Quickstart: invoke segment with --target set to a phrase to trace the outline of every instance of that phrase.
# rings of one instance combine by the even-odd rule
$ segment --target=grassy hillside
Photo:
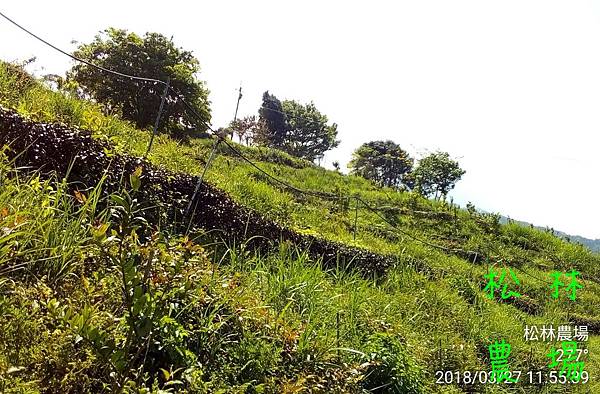
[[[548,233],[514,224],[501,225],[498,217],[377,187],[364,179],[328,171],[273,150],[237,146],[261,168],[296,187],[339,195],[338,200],[322,200],[283,188],[221,146],[206,179],[245,206],[295,231],[365,249],[393,258],[395,263],[382,278],[368,278],[357,270],[324,270],[318,258],[285,242],[269,254],[257,254],[242,245],[227,244],[226,253],[142,221],[131,235],[131,221],[138,216],[127,198],[136,190],[122,190],[106,202],[98,190],[73,196],[68,184],[15,173],[4,159],[1,174],[13,174],[0,185],[0,350],[0,388],[13,392],[92,392],[116,390],[135,392],[166,390],[199,392],[361,392],[369,389],[382,392],[597,392],[599,386],[600,257],[579,245],[571,244]],[[586,368],[592,378],[586,385],[500,385],[436,385],[435,370],[490,370],[488,344],[503,339],[512,344],[511,369],[526,371],[545,368],[551,343],[523,341],[524,325],[587,324],[593,334],[587,343]],[[143,155],[150,132],[136,129],[116,116],[104,116],[99,106],[53,92],[13,67],[2,63],[0,67],[0,103],[32,119],[92,130],[94,137],[112,142],[109,154]],[[156,141],[148,160],[174,172],[200,174],[214,141],[203,139],[179,142],[162,135]],[[486,298],[484,276],[491,267],[511,267],[520,280],[522,297],[508,303]],[[583,286],[575,302],[550,298],[551,271],[580,270]],[[350,197],[357,196],[378,210],[370,211]]]
[[[591,239],[576,235],[568,234],[564,232],[552,229],[547,229],[546,227],[536,226],[534,224],[522,221],[511,219],[507,217],[501,216],[500,221],[504,224],[511,222],[515,222],[523,226],[529,227],[533,226],[540,230],[547,231],[551,231],[555,235],[570,242],[573,242],[581,244],[585,246],[589,249],[594,252],[600,252],[600,239]]]

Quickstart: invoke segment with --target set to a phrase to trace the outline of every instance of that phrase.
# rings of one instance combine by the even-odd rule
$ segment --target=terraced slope
[[[362,249],[295,232],[265,218],[255,211],[243,207],[233,201],[227,194],[204,182],[197,193],[191,225],[183,216],[199,179],[186,174],[175,173],[153,165],[143,159],[113,153],[113,147],[108,142],[92,138],[90,132],[74,130],[59,124],[37,123],[25,120],[15,112],[0,107],[0,145],[9,146],[7,157],[17,166],[52,176],[56,175],[77,186],[80,191],[93,189],[102,179],[104,193],[108,195],[125,186],[121,181],[140,167],[142,176],[141,198],[150,206],[158,205],[167,209],[163,211],[147,210],[145,215],[154,225],[182,222],[175,230],[185,231],[185,226],[194,226],[205,231],[219,230],[222,238],[235,242],[250,242],[248,246],[262,248],[283,241],[291,242],[308,251],[316,259],[320,259],[325,266],[353,266],[366,275],[383,275],[391,262],[391,258]]]
[[[199,216],[197,224],[210,229],[218,228],[238,238],[249,225],[249,234],[262,234],[275,241],[279,237],[300,243],[300,249],[309,248],[312,258],[299,257],[284,247],[276,253],[259,256],[232,249],[224,259],[237,278],[233,287],[257,293],[257,303],[274,312],[274,321],[286,322],[292,341],[259,354],[279,354],[280,349],[297,346],[291,362],[308,362],[312,367],[295,374],[276,362],[278,374],[275,393],[291,381],[307,390],[313,382],[306,376],[314,365],[335,364],[336,378],[350,383],[355,370],[366,361],[358,352],[378,354],[374,364],[389,368],[382,379],[384,385],[394,376],[416,384],[411,392],[593,392],[598,389],[599,350],[600,258],[581,246],[565,242],[550,233],[513,224],[501,225],[497,217],[459,209],[447,203],[424,200],[414,195],[379,188],[362,179],[337,174],[288,157],[283,153],[239,146],[242,151],[269,172],[300,188],[348,196],[357,195],[380,211],[359,210],[356,236],[354,240],[355,211],[351,203],[325,201],[280,188],[223,147],[208,174],[209,186],[204,186],[199,200],[206,208]],[[82,143],[79,157],[90,161],[76,160],[68,177],[92,186],[109,165],[115,170],[106,181],[107,189],[120,189],[118,180],[142,166],[144,200],[170,202],[164,213],[170,219],[181,215],[185,195],[189,195],[213,141],[195,140],[184,143],[160,136],[147,163],[133,157],[143,152],[149,133],[135,129],[114,117],[104,117],[96,106],[49,91],[34,80],[19,85],[13,74],[0,72],[0,102],[37,121],[64,121],[69,127],[41,125],[5,111],[1,135],[24,152],[19,163],[66,173],[69,161]],[[545,368],[551,343],[523,341],[524,325],[559,325],[566,324],[587,324],[592,334],[586,345],[591,352],[586,360],[592,380],[587,386],[546,385],[539,387],[521,383],[513,389],[495,385],[439,385],[434,383],[436,370],[490,370],[488,345],[495,340],[506,340],[513,345],[512,369],[526,371]],[[356,247],[371,251],[364,262],[379,255],[392,256],[383,276],[374,282],[336,269],[324,271],[313,262],[325,254],[325,260],[330,262],[342,242],[340,256],[351,257]],[[486,297],[484,276],[495,263],[495,269],[512,268],[520,280],[523,297],[507,301]],[[575,301],[551,299],[548,282],[552,270],[567,271],[574,268],[581,272],[583,288]],[[265,362],[245,382],[255,379],[255,385],[269,381]],[[353,390],[372,388],[365,374],[356,378],[361,382]],[[382,332],[395,339],[394,343],[371,337]],[[44,259],[56,258],[57,250],[50,247]],[[94,133],[72,131],[76,127],[90,128]],[[167,222],[157,213],[155,222],[163,225]],[[350,349],[337,356],[336,347]],[[244,364],[230,367],[240,373]],[[210,376],[235,384],[218,374]],[[108,137],[115,149],[103,142]],[[321,241],[299,235],[318,236]]]

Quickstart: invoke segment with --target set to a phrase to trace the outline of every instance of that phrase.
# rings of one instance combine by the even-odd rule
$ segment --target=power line
[[[241,152],[219,135],[203,118],[192,105],[187,102],[180,93],[175,90],[169,83],[158,79],[144,77],[122,73],[102,67],[73,55],[61,49],[40,37],[16,22],[0,11],[0,16],[31,36],[48,46],[72,59],[104,72],[130,79],[157,83],[161,84],[175,94],[176,98],[182,102],[190,112],[194,116],[238,156],[257,170],[277,183],[285,187],[298,193],[328,200],[338,200],[347,198],[334,194],[300,189],[270,174],[261,168],[249,159]],[[452,249],[426,241],[403,230],[391,223],[383,216],[378,211],[378,207],[372,207],[359,197],[353,196],[357,201],[362,203],[367,209],[377,215],[380,219],[400,233],[414,240],[429,246],[435,248],[450,252],[454,252],[477,253],[473,251],[467,251],[460,249]],[[316,122],[316,120],[287,114],[288,113],[262,106],[260,108],[310,121]],[[520,271],[538,280],[545,282],[546,281],[529,274],[517,267],[516,268]]]
[[[322,124],[319,120],[307,118],[307,117],[297,115],[293,115],[287,112],[281,111],[261,105],[259,108],[259,112],[261,108],[262,109],[281,114],[287,117],[298,119],[300,119],[310,124]],[[324,125],[328,128],[330,126]],[[260,112],[259,115],[260,117]]]
[[[366,208],[377,216],[383,221],[391,227],[401,234],[406,236],[414,240],[422,243],[431,247],[441,249],[445,251],[458,252],[469,252],[476,253],[471,251],[465,251],[461,249],[452,249],[439,245],[431,243],[409,233],[403,230],[402,230],[392,223],[378,212],[377,208],[372,207],[363,200],[360,197],[356,196],[357,201],[361,202]]]
[[[181,94],[174,89],[169,83],[158,79],[145,77],[123,73],[103,67],[69,53],[63,50],[27,29],[0,11],[0,16],[8,21],[29,35],[62,54],[78,62],[83,63],[91,67],[107,73],[134,80],[157,83],[163,85],[175,95],[187,108],[191,110],[194,115],[210,130],[214,133],[216,133],[195,110],[191,105],[185,101]]]
[[[320,121],[315,119],[311,119],[301,116],[297,115],[293,115],[287,112],[281,111],[261,105],[258,110],[262,109],[281,114],[287,117],[289,117],[303,120],[310,123],[315,123],[320,124]]]
[[[289,189],[301,194],[308,195],[319,198],[325,198],[330,200],[337,199],[344,199],[346,198],[335,194],[305,190],[296,187],[270,174],[261,168],[249,159],[241,152],[225,140],[223,140],[224,144],[233,152],[244,161],[251,165],[254,168],[275,182]]]
[[[46,45],[59,52],[78,62],[83,63],[89,66],[107,73],[134,80],[158,83],[166,87],[167,82],[157,79],[128,74],[105,68],[89,61],[76,56],[58,47],[29,30],[0,11],[0,16],[2,17],[18,28]],[[261,108],[288,116],[314,123],[319,122],[316,120],[295,115],[291,115],[285,112],[262,106],[259,108]],[[179,93],[174,90],[170,85],[168,89],[178,96],[184,102]],[[203,117],[199,117],[202,121],[204,123]],[[239,97],[241,99],[241,87]],[[210,131],[215,131],[209,127]],[[185,105],[189,107],[186,101]],[[238,100],[238,106],[239,104],[239,98]],[[237,107],[236,109],[236,115],[237,113]]]
[[[87,65],[91,67],[107,73],[133,80],[137,80],[147,82],[153,82],[162,85],[175,94],[176,98],[180,99],[188,109],[192,110],[197,118],[200,119],[205,126],[214,133],[214,131],[194,109],[183,98],[180,93],[175,90],[169,83],[158,79],[145,77],[123,73],[103,67],[69,53],[63,50],[51,43],[32,32],[0,11],[0,16],[2,17],[18,28],[46,45],[76,61]]]
[[[126,74],[105,68],[92,63],[88,61],[75,56],[59,48],[40,37],[16,22],[4,14],[5,13],[0,12],[0,16],[1,16],[8,21],[20,29],[43,43],[76,61],[86,64],[92,67],[103,71],[109,73],[134,80],[138,80],[159,83],[166,86],[166,82],[153,78],[149,78]]]

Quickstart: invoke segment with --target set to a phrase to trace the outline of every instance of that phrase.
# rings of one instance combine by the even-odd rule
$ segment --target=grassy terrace
[[[205,256],[189,262],[191,271],[197,270],[194,283],[181,282],[183,298],[195,308],[175,319],[191,336],[202,336],[208,344],[189,357],[205,364],[187,382],[187,390],[238,392],[255,390],[298,392],[307,387],[317,387],[319,374],[329,381],[348,382],[323,391],[357,392],[361,389],[377,387],[376,374],[360,369],[370,354],[378,354],[377,366],[388,352],[393,355],[390,365],[403,366],[381,376],[397,376],[414,392],[469,392],[473,387],[435,385],[435,370],[490,370],[486,348],[492,341],[504,339],[512,345],[511,369],[527,371],[545,367],[551,343],[523,341],[524,325],[559,325],[571,321],[596,329],[586,345],[590,352],[585,361],[592,380],[583,386],[548,385],[540,388],[519,384],[510,389],[495,385],[479,385],[476,392],[597,392],[600,388],[599,330],[600,326],[600,256],[545,232],[513,224],[500,225],[496,217],[377,187],[366,180],[322,169],[273,150],[237,146],[263,169],[297,187],[349,196],[357,195],[372,205],[387,207],[379,213],[403,231],[399,233],[365,208],[358,211],[358,229],[354,240],[355,201],[325,201],[281,189],[221,145],[206,180],[229,193],[235,200],[293,229],[395,257],[398,264],[383,278],[368,280],[353,272],[325,271],[291,245],[282,245],[278,253],[261,257],[233,248],[223,261],[211,261]],[[111,317],[118,316],[123,306],[114,290],[119,278],[93,240],[93,220],[102,213],[80,207],[57,186],[30,177],[3,183],[0,187],[1,226],[18,223],[19,231],[0,237],[0,264],[10,264],[16,246],[28,272],[0,272],[0,381],[19,392],[60,391],[76,383],[86,385],[79,390],[91,390],[108,378],[100,372],[88,381],[76,382],[79,372],[105,368],[106,361],[89,354],[91,348],[79,348],[69,328],[57,327],[48,303],[54,299],[78,312],[86,309],[107,331],[122,335]],[[105,116],[97,105],[54,92],[7,65],[0,64],[0,103],[38,121],[58,122],[93,131],[98,138],[109,138],[115,145],[115,152],[142,156],[149,138],[149,131],[137,130],[116,116]],[[157,138],[148,160],[174,171],[200,174],[213,141],[198,138],[183,143],[162,135]],[[495,262],[498,269],[511,266],[521,282],[519,290],[524,296],[517,302],[490,301],[483,291],[483,276]],[[552,270],[565,271],[576,268],[584,279],[576,301],[552,299],[548,283]],[[238,320],[244,322],[229,329],[237,335],[232,343],[217,343],[223,332],[212,326],[217,321]],[[200,319],[210,302],[220,305],[212,318]],[[210,359],[210,345],[232,357]],[[172,364],[189,366],[192,361],[171,357]],[[446,248],[477,252],[469,255],[448,252]],[[21,372],[7,373],[10,367],[24,367]],[[174,261],[182,256],[166,248]],[[393,345],[380,338],[394,338]],[[181,346],[193,349],[185,340]]]

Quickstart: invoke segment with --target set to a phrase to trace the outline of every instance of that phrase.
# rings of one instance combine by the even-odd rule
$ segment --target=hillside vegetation
[[[326,199],[299,193],[275,182],[220,143],[205,180],[249,211],[296,234],[371,253],[390,263],[384,273],[368,271],[359,264],[328,265],[311,247],[272,236],[270,248],[253,249],[252,234],[232,238],[218,228],[181,231],[168,213],[163,220],[145,214],[152,208],[170,212],[169,200],[149,201],[143,191],[150,166],[129,168],[120,175],[124,181],[109,187],[110,176],[89,165],[95,184],[74,184],[62,175],[14,168],[17,161],[36,155],[4,149],[0,177],[0,392],[25,392],[355,392],[459,393],[464,392],[598,392],[600,328],[600,256],[580,245],[569,243],[550,233],[512,223],[501,225],[499,216],[459,208],[447,202],[426,200],[416,194],[378,187],[366,180],[329,171],[275,150],[235,145],[241,152],[268,173],[298,188],[338,196]],[[143,156],[150,135],[113,115],[105,115],[100,106],[53,91],[14,66],[2,63],[0,67],[0,104],[35,122],[59,122],[67,125],[57,132],[79,129],[90,130],[107,157]],[[435,370],[490,370],[488,344],[500,339],[512,344],[511,369],[525,371],[545,369],[552,343],[523,341],[524,325],[587,324],[592,335],[587,343],[586,368],[592,379],[585,385],[550,385],[436,384]],[[166,174],[201,174],[214,142],[211,138],[179,141],[160,134],[147,160]],[[501,302],[485,296],[485,273],[511,267],[519,278],[521,298]],[[581,285],[576,301],[550,297],[551,272],[581,271]]]

